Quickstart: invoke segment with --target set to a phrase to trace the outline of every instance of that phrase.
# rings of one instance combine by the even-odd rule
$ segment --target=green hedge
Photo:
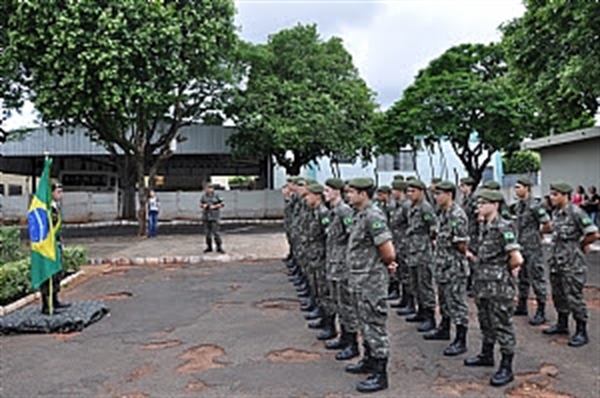
[[[26,258],[20,260],[4,263],[0,268],[0,305],[5,305],[31,292],[30,277],[30,272],[31,262],[30,258]],[[66,247],[63,252],[63,270],[67,273],[73,273],[78,271],[87,261],[87,249],[83,246],[75,245]]]
[[[26,251],[21,242],[19,229],[15,227],[0,227],[0,265],[22,259],[26,257]]]

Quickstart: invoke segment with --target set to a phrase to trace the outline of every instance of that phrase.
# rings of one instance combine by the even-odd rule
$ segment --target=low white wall
[[[274,219],[283,218],[283,199],[280,192],[275,190],[263,190],[259,191],[218,191],[226,206],[221,211],[222,219]],[[113,193],[79,192],[65,192],[63,200],[63,215],[66,222],[79,223],[97,221],[110,221],[118,219],[118,195]],[[200,220],[203,216],[198,204],[203,192],[157,192],[161,207],[159,218],[163,220]],[[0,220],[5,223],[26,223],[29,196],[0,197]]]

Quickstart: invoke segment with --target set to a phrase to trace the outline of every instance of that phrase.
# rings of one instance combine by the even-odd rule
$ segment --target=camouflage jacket
[[[294,200],[293,196],[289,196],[284,198],[284,230],[289,234],[291,230],[292,220],[293,220],[294,204]]]
[[[333,280],[347,279],[348,275],[348,268],[346,264],[346,253],[350,231],[352,224],[352,215],[353,211],[349,205],[342,201],[329,211],[330,221],[327,230],[326,248],[327,256],[327,275]]]
[[[593,224],[591,219],[584,210],[579,207],[569,203],[564,210],[555,210],[553,214],[553,243],[549,260],[550,272],[581,272],[586,266],[585,255],[581,247],[582,239],[588,234],[597,232],[598,228]]]
[[[389,225],[393,238],[393,242],[397,257],[405,258],[407,236],[406,235],[408,227],[409,218],[411,202],[407,199],[404,199],[398,202],[395,202],[395,206],[390,213],[390,218]]]
[[[431,205],[424,199],[417,203],[412,205],[409,212],[409,222],[407,230],[407,235],[406,246],[409,266],[415,266],[430,262],[432,254],[432,239],[437,231],[437,218]]]
[[[448,210],[440,209],[439,218],[439,230],[436,241],[435,254],[435,272],[437,281],[441,283],[448,283],[458,277],[463,278],[468,276],[469,272],[468,263],[464,254],[459,251],[457,247],[457,243],[468,243],[469,239],[468,220],[464,210],[454,201]]]
[[[309,207],[306,218],[306,228],[303,233],[306,237],[305,247],[307,260],[309,264],[309,267],[325,267],[326,251],[326,231],[330,221],[329,216],[329,212],[325,205],[321,204],[320,206],[314,209]]]
[[[478,298],[489,298],[493,297],[506,298],[513,298],[516,292],[514,283],[509,264],[509,253],[514,250],[520,250],[520,246],[517,241],[516,235],[512,226],[509,222],[503,219],[498,215],[495,219],[487,223],[481,223],[481,229],[478,245],[479,249],[477,257],[477,261],[473,268],[473,278],[474,290]]]
[[[472,193],[471,195],[463,197],[461,205],[464,211],[467,216],[469,224],[470,249],[475,253],[477,252],[477,248],[479,233],[479,227],[477,207],[477,201],[474,195]]]
[[[550,221],[549,216],[541,202],[530,197],[526,200],[521,200],[512,207],[514,214],[516,217],[516,229],[518,240],[524,250],[541,249],[541,239],[540,226]]]
[[[349,281],[350,289],[355,292],[362,291],[368,291],[373,287],[381,285],[388,277],[388,271],[382,260],[378,247],[388,241],[392,241],[392,235],[387,225],[383,212],[377,207],[373,203],[369,203],[363,210],[356,211],[353,216],[353,223],[350,232],[346,257],[350,272],[350,277]]]
[[[395,204],[395,202],[390,199],[388,202],[382,202],[378,200],[373,200],[373,204],[380,209],[383,213],[387,222],[389,223],[391,212],[392,211]]]

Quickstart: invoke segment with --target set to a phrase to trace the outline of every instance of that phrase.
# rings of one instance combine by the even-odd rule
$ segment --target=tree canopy
[[[558,133],[591,125],[600,105],[600,68],[598,64],[600,60],[600,4],[596,1],[555,1],[525,0],[526,10],[524,15],[511,21],[503,26],[503,43],[512,75],[516,82],[526,88],[541,109],[540,117],[546,120],[550,129]]]
[[[334,37],[324,41],[319,35],[315,25],[298,25],[293,28],[283,30],[271,36],[266,44],[246,46],[247,84],[238,91],[232,112],[235,116],[237,131],[231,138],[230,142],[236,154],[266,156],[274,156],[278,164],[286,168],[288,174],[298,174],[301,167],[323,156],[335,158],[339,156],[355,159],[360,155],[369,156],[373,143],[373,122],[376,105],[373,99],[373,94],[353,64],[351,56],[343,46],[341,39]]]
[[[478,182],[484,170],[491,160],[494,152],[498,150],[513,151],[518,149],[522,138],[536,128],[533,108],[518,92],[507,78],[507,68],[500,45],[464,44],[451,48],[419,72],[415,80],[404,92],[402,97],[386,112],[385,121],[377,132],[382,152],[395,153],[400,147],[421,141],[427,146],[444,139],[449,141],[470,176]]]
[[[134,187],[137,181],[143,211],[145,201],[144,174],[153,177],[161,163],[171,155],[169,143],[178,136],[179,128],[198,120],[218,114],[234,79],[233,59],[238,40],[234,23],[234,0],[157,1],[135,0],[101,0],[65,1],[51,0],[47,2],[18,2],[14,13],[10,14],[8,31],[10,58],[17,62],[22,72],[21,81],[28,91],[28,95],[46,124],[64,129],[73,126],[85,126],[92,139],[101,143],[114,155],[120,150],[130,163],[122,175],[131,181],[124,181],[125,187]]]

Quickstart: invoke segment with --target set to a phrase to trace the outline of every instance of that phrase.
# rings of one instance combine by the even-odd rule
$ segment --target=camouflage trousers
[[[467,286],[467,278],[456,277],[450,282],[438,283],[438,299],[442,316],[449,318],[453,324],[467,326],[468,324]]]
[[[410,281],[410,272],[408,264],[405,259],[404,255],[401,254],[396,257],[396,261],[398,265],[398,267],[394,276],[401,284],[409,285]]]
[[[436,302],[435,292],[433,284],[433,272],[431,262],[417,264],[419,265],[409,267],[409,291],[416,297],[419,309],[419,311],[428,310],[435,310]]]
[[[556,271],[550,273],[550,279],[552,290],[552,296],[556,310],[560,314],[567,314],[572,313],[575,320],[584,321],[588,321],[588,313],[584,297],[583,291],[586,281],[587,268],[582,267],[575,272],[571,271]]]
[[[354,301],[355,298],[352,294],[350,290],[347,277],[346,279],[336,280],[329,280],[329,288],[334,309],[339,316],[340,325],[347,331],[353,333],[358,332],[358,321],[356,313],[356,304]]]
[[[502,354],[514,354],[514,350],[516,343],[516,338],[512,321],[514,310],[514,302],[512,297],[495,297],[485,298],[477,297],[475,300],[478,311],[478,318],[483,338],[483,344],[494,344],[498,342]]]
[[[518,285],[519,297],[526,299],[529,295],[530,286],[532,287],[538,303],[545,303],[546,301],[547,292],[545,276],[545,270],[544,259],[541,247],[534,249],[524,250],[522,251],[524,262],[520,269],[518,276]]]
[[[355,305],[359,328],[363,337],[363,342],[369,349],[372,357],[381,359],[389,357],[389,338],[387,332],[387,297],[388,279],[387,277],[370,284],[365,284],[364,290],[353,291]]]
[[[331,294],[330,294],[325,272],[324,263],[323,266],[319,265],[310,264],[309,267],[308,277],[309,281],[309,288],[312,295],[315,299],[317,303],[327,314],[331,314],[335,312],[335,308],[331,299]]]

